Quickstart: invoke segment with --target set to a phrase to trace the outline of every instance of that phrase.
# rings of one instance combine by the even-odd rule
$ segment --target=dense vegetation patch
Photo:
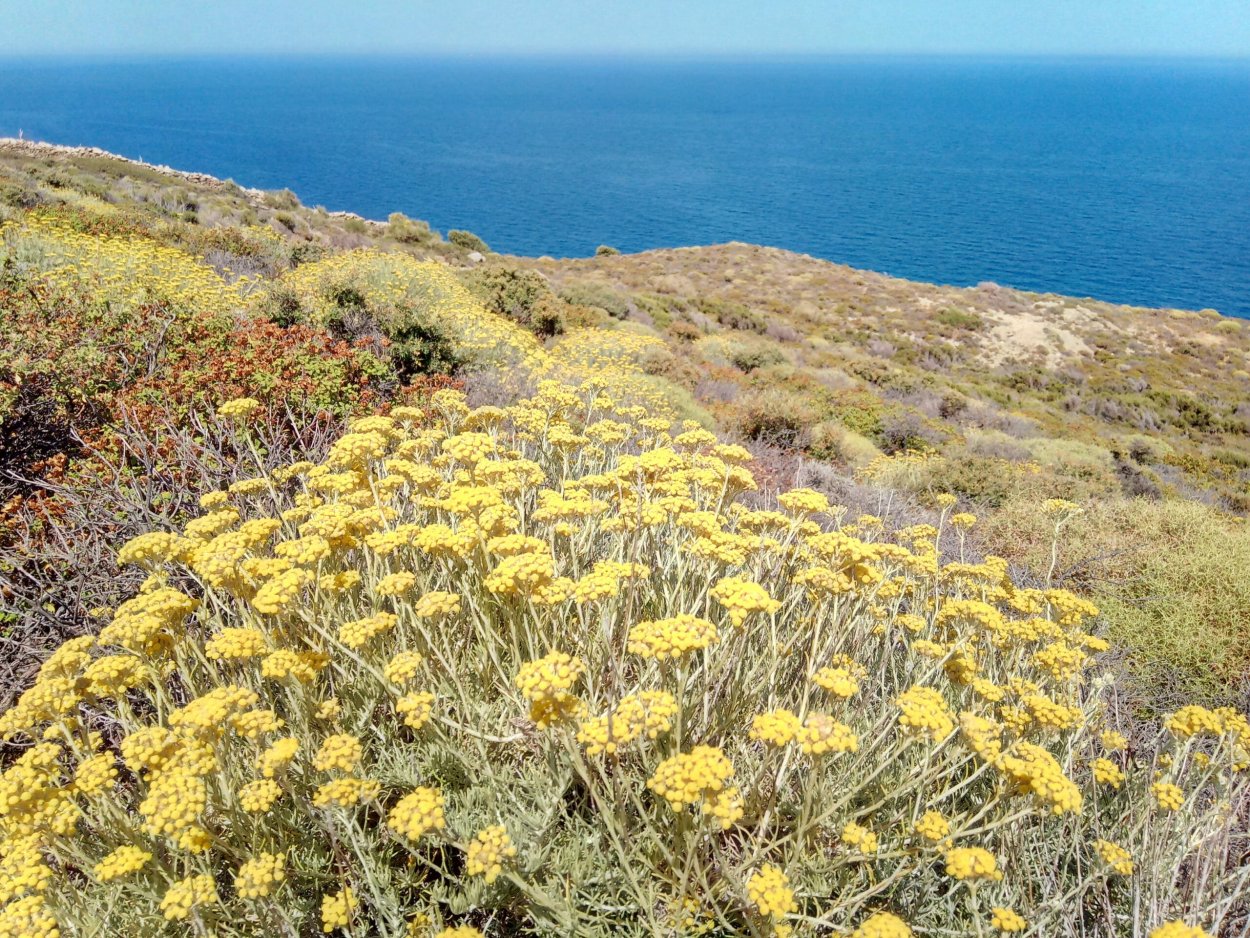
[[[752,509],[741,498],[755,489],[747,450],[614,397],[602,378],[574,386],[546,380],[529,400],[471,410],[457,391],[353,423],[319,463],[303,460],[202,495],[203,513],[180,529],[145,532],[121,546],[117,559],[148,574],[138,593],[109,613],[101,630],[61,645],[0,724],[0,732],[31,744],[0,780],[6,928],[26,935],[88,930],[237,935],[360,931],[391,936],[513,934],[891,935],[1027,930],[1067,934],[1219,930],[1247,887],[1228,851],[1227,810],[1245,794],[1250,726],[1235,710],[1182,706],[1158,730],[1123,719],[1092,659],[1108,645],[1086,630],[1099,610],[1067,590],[1020,588],[1000,560],[940,562],[944,539],[963,545],[976,520],[945,498],[939,522],[887,533],[878,517],[851,518],[817,491],[796,488]],[[244,450],[259,403],[245,397],[221,406]],[[1077,506],[1056,500],[1047,506],[1056,539]],[[1156,897],[1147,909],[1132,900],[1140,889]]]
[[[1143,313],[1003,290],[930,288],[747,246],[553,262],[490,256],[481,241],[395,214],[385,224],[304,207],[290,191],[262,193],[91,154],[0,159],[0,479],[6,501],[0,516],[0,936],[73,934],[754,935],[1146,934],[1177,938],[1244,931],[1247,728],[1244,711],[1247,533],[1246,339],[1237,323],[1177,312]]]

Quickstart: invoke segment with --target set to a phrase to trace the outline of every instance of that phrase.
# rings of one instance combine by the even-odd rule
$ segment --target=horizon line
[[[1250,63],[1250,52],[1235,54],[1222,53],[1097,51],[1045,52],[927,50],[862,51],[634,50],[360,50],[305,50],[181,51],[167,52],[110,50],[86,52],[82,51],[0,52],[0,63],[27,61],[157,61],[211,59],[337,60],[370,58],[380,60],[557,60],[574,61],[597,60],[710,60],[733,61],[870,59],[918,59],[1142,61],[1173,61]]]

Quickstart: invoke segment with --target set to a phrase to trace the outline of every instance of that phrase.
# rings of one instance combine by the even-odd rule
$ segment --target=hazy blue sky
[[[60,53],[308,53],[349,52],[410,53],[565,53],[569,52],[771,54],[798,53],[918,53],[1250,56],[1250,0],[357,0],[353,3],[317,0],[0,0],[0,55]]]

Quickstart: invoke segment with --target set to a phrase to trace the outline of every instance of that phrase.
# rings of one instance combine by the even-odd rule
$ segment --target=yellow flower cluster
[[[1016,754],[1003,757],[998,763],[1003,771],[1021,791],[1032,794],[1049,807],[1050,811],[1057,815],[1080,812],[1083,804],[1083,798],[1077,786],[1065,775],[1062,767],[1052,754],[1043,748],[1032,743],[1022,742],[1016,746]]]
[[[387,824],[391,830],[414,841],[419,839],[426,833],[432,830],[442,830],[445,826],[443,795],[438,789],[424,787],[419,787],[401,799],[388,813]]]
[[[926,736],[935,741],[942,740],[954,730],[955,723],[946,701],[939,691],[931,687],[917,685],[910,688],[894,700],[900,711],[899,724],[911,732]]]
[[[461,597],[456,593],[444,591],[432,591],[422,596],[413,606],[414,613],[420,618],[427,619],[454,615],[460,611],[461,605]]]
[[[346,929],[350,927],[354,915],[359,903],[354,893],[350,887],[345,886],[337,892],[323,896],[321,902],[321,920],[323,933],[329,934],[339,929]]]
[[[153,857],[152,853],[128,844],[115,849],[94,866],[93,873],[100,882],[109,882],[136,873],[143,869]]]
[[[262,852],[239,867],[235,877],[235,891],[240,898],[247,899],[265,898],[271,895],[274,891],[286,878],[286,858],[284,854],[275,854]]]
[[[422,728],[432,715],[435,698],[434,694],[430,692],[414,692],[403,696],[396,703],[396,711],[403,719],[403,723],[411,729],[418,730]]]
[[[1019,914],[1010,908],[1002,907],[993,907],[991,918],[991,926],[1000,932],[1011,933],[1022,931],[1028,927],[1027,921]]]
[[[1172,913],[1173,876],[1206,861],[1192,847],[1244,793],[1250,728],[1235,711],[1186,707],[1165,718],[1166,732],[1127,723],[1110,731],[1091,605],[1065,591],[1013,584],[1004,561],[944,563],[938,524],[895,531],[869,515],[851,522],[820,492],[762,493],[747,506],[750,454],[646,406],[612,375],[570,385],[560,349],[580,362],[632,370],[655,350],[645,341],[569,337],[546,350],[488,318],[443,271],[371,252],[297,268],[284,277],[315,315],[332,315],[325,291],[351,281],[379,304],[433,302],[431,315],[488,361],[524,363],[537,392],[509,406],[473,409],[455,390],[354,423],[321,463],[301,462],[213,493],[182,531],[133,539],[121,552],[148,582],[104,619],[100,634],[70,640],[41,666],[33,684],[0,719],[0,732],[19,745],[0,776],[0,915],[71,931],[162,932],[164,915],[242,934],[310,928],[432,932],[448,921],[494,922],[537,934],[687,928],[736,935],[831,927],[861,938],[896,938],[951,930],[951,876],[993,892],[975,913],[995,930],[1064,934],[1073,909],[1109,902],[1116,922],[1142,934],[1152,926],[1105,879],[1128,874]],[[1185,914],[1213,922],[1226,901],[1200,892],[1236,881],[1214,872],[1188,879]],[[1054,878],[1043,896],[1019,878],[1032,868]],[[505,875],[518,849],[537,860],[523,875]],[[803,918],[780,865],[782,857],[803,891]]]
[[[255,398],[243,397],[230,400],[223,403],[218,409],[218,414],[224,418],[233,419],[240,419],[247,418],[260,409],[261,405]]]
[[[778,496],[778,504],[787,512],[797,517],[830,512],[831,506],[827,496],[811,489],[795,489],[783,493]]]
[[[798,731],[797,739],[803,752],[808,755],[819,756],[832,753],[856,752],[859,748],[859,739],[856,733],[847,725],[836,720],[830,715],[818,712],[811,712],[805,717],[802,728]]]
[[[702,813],[715,818],[723,828],[728,828],[743,815],[739,790],[726,785],[735,775],[733,765],[723,751],[715,747],[700,745],[688,752],[680,753],[661,762],[647,783],[647,787],[666,801],[675,813],[687,806],[698,805]]]
[[[337,807],[349,808],[376,800],[381,792],[381,786],[379,782],[369,779],[346,777],[331,780],[322,784],[314,791],[311,801],[314,807],[320,808]]]
[[[1106,785],[1117,790],[1122,786],[1125,780],[1125,775],[1118,765],[1109,759],[1101,757],[1094,759],[1091,763],[1091,768],[1094,779],[1097,783]]]
[[[623,698],[618,706],[607,715],[583,721],[578,728],[577,740],[585,746],[587,755],[616,755],[621,748],[643,737],[654,739],[670,730],[678,709],[677,699],[666,691],[644,691]]]
[[[514,682],[522,694],[531,704],[531,717],[540,728],[544,728],[551,723],[573,714],[578,701],[569,691],[577,683],[585,669],[585,664],[564,652],[555,651],[540,659],[528,662],[520,667]]]
[[[503,825],[493,825],[479,831],[466,849],[466,868],[469,875],[479,875],[484,877],[487,884],[493,883],[502,872],[504,862],[516,856],[518,850],[513,845],[506,829]]]
[[[941,842],[950,835],[951,830],[948,820],[939,812],[931,809],[925,812],[919,820],[915,823],[913,828],[916,834],[928,841],[935,843]]]
[[[846,699],[855,695],[859,690],[861,682],[866,679],[867,673],[865,669],[848,656],[843,655],[837,663],[819,669],[812,678],[814,684],[834,696]]]
[[[1181,740],[1205,733],[1218,736],[1225,731],[1225,722],[1218,713],[1196,705],[1186,705],[1169,716],[1165,723],[1166,729]]]
[[[205,643],[205,655],[212,660],[244,660],[265,656],[269,651],[267,638],[263,632],[249,628],[225,628]]]
[[[852,932],[852,938],[912,938],[913,933],[911,928],[900,917],[888,912],[877,912],[872,915]]]
[[[738,577],[726,577],[718,581],[709,593],[712,597],[728,610],[731,621],[735,626],[741,626],[749,616],[756,613],[771,614],[781,609],[781,603],[770,596],[765,588],[756,582]]]
[[[300,743],[298,739],[293,737],[287,737],[275,741],[257,757],[256,764],[257,769],[267,779],[271,779],[285,771],[300,751]]]
[[[401,686],[411,682],[417,675],[424,659],[420,653],[410,650],[404,650],[393,656],[384,668],[384,677],[393,684]]]
[[[797,907],[793,891],[790,887],[788,878],[781,869],[773,865],[766,865],[759,870],[753,873],[747,881],[747,893],[751,902],[761,916],[774,919],[781,919],[795,911]]]
[[[1174,783],[1161,781],[1151,785],[1151,792],[1160,810],[1169,811],[1178,811],[1183,807],[1185,800],[1185,795],[1182,789]]]
[[[751,729],[749,734],[751,739],[765,742],[775,747],[784,747],[797,738],[802,725],[797,715],[787,709],[781,709],[753,717]]]
[[[370,616],[345,623],[339,627],[338,633],[340,641],[349,648],[356,650],[361,649],[373,639],[393,629],[397,623],[398,618],[395,614],[387,612],[379,612]]]
[[[1148,938],[1213,938],[1203,928],[1190,925],[1180,920],[1173,920],[1151,930]]]
[[[867,855],[876,854],[879,845],[877,835],[869,829],[855,822],[848,822],[841,831],[841,841],[848,846],[862,854]]]
[[[1134,872],[1135,866],[1130,853],[1121,846],[1105,840],[1100,839],[1095,842],[1095,849],[1102,861],[1118,874],[1126,876],[1130,875]]]
[[[945,854],[947,875],[959,880],[971,880],[980,879],[1001,880],[1003,876],[1002,871],[998,869],[997,861],[993,854],[980,847],[956,847],[948,850]]]
[[[249,813],[262,813],[269,810],[282,793],[279,785],[271,779],[259,779],[244,785],[238,792],[240,806]]]
[[[160,902],[160,910],[167,920],[184,920],[203,907],[216,904],[220,901],[213,876],[205,874],[198,874],[177,881],[166,891]]]
[[[716,642],[718,637],[715,624],[687,613],[666,619],[640,622],[629,630],[629,650],[636,654],[661,660],[680,657],[691,651],[703,649]]]
[[[245,277],[229,285],[212,267],[185,251],[138,235],[85,233],[71,219],[33,211],[24,216],[13,234],[41,256],[42,281],[55,289],[66,289],[80,285],[89,286],[94,300],[128,309],[153,303],[170,305],[178,309],[227,314],[239,308],[253,281]]]
[[[363,755],[363,748],[359,738],[349,734],[336,734],[326,738],[314,756],[313,767],[320,771],[339,771],[349,774],[356,769]]]
[[[56,919],[46,905],[44,898],[38,895],[30,895],[15,900],[0,908],[0,934],[8,938],[60,938],[61,932]]]

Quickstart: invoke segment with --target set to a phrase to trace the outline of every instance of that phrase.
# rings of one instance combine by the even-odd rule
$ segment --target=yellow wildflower
[[[1135,866],[1129,851],[1121,846],[1109,841],[1100,839],[1095,842],[1095,849],[1101,859],[1105,863],[1115,872],[1121,875],[1128,876],[1134,872]]]
[[[199,874],[179,880],[167,889],[160,903],[160,909],[165,918],[170,921],[187,919],[197,908],[218,903],[219,899],[214,879],[211,875]]]
[[[466,870],[469,875],[482,875],[488,884],[493,883],[502,872],[503,863],[508,859],[517,855],[517,849],[512,844],[506,829],[503,825],[493,825],[479,831],[469,845],[466,852]]]
[[[387,827],[413,841],[420,839],[427,831],[443,829],[445,825],[443,810],[444,800],[440,791],[433,788],[419,787],[403,798],[392,808],[387,817]]]
[[[1028,926],[1025,919],[1011,908],[1001,907],[992,907],[991,926],[1000,932],[1011,933],[1022,931]]]
[[[913,932],[906,922],[891,913],[885,912],[876,912],[857,927],[852,934],[850,938],[912,938]]]
[[[235,876],[235,889],[238,896],[244,899],[252,899],[268,897],[286,878],[286,854],[275,854],[262,852],[252,859],[247,861],[241,865]]]
[[[995,856],[980,847],[955,847],[946,852],[946,873],[958,880],[967,880],[982,879],[1001,880],[1003,874],[998,868]]]
[[[153,854],[133,845],[124,845],[114,850],[93,867],[93,875],[101,882],[109,882],[140,871],[153,859]]]
[[[789,879],[781,869],[773,865],[769,864],[754,872],[747,881],[747,892],[750,900],[761,916],[774,919],[782,919],[797,909],[793,891],[789,886]]]
[[[321,920],[323,933],[329,934],[339,929],[345,929],[349,927],[359,902],[350,887],[345,886],[336,893],[323,895],[321,902]]]

